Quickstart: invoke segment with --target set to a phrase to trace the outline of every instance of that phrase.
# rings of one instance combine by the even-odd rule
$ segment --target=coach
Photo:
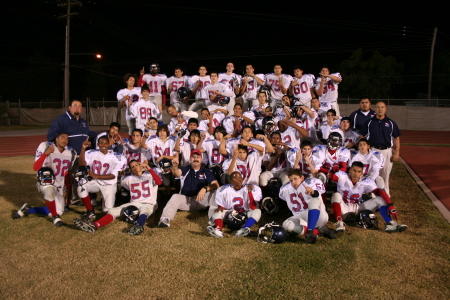
[[[181,181],[181,188],[179,194],[174,194],[166,205],[162,213],[158,227],[170,227],[170,222],[175,216],[177,210],[190,211],[194,211],[204,209],[209,206],[209,201],[214,199],[214,191],[219,188],[219,184],[209,169],[201,165],[202,159],[202,153],[198,150],[195,149],[191,151],[190,160],[190,165],[179,168],[179,163],[177,158],[172,160],[172,173],[175,177],[179,177]]]
[[[380,176],[384,179],[386,192],[390,195],[389,190],[389,176],[392,169],[392,164],[399,159],[400,149],[400,131],[397,125],[393,120],[389,119],[386,115],[387,108],[385,102],[378,102],[375,109],[376,115],[362,125],[359,133],[368,140],[371,146],[382,153],[384,157],[384,166],[380,171]]]
[[[370,108],[371,104],[370,98],[366,97],[361,97],[359,103],[361,108],[351,113],[349,117],[350,119],[351,126],[353,131],[359,132],[360,129],[363,124],[369,120],[376,114],[375,111]]]

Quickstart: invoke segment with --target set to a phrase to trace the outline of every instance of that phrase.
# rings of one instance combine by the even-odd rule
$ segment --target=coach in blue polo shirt
[[[214,200],[215,190],[219,188],[219,184],[209,169],[201,165],[202,159],[202,153],[198,150],[195,149],[191,151],[190,161],[190,165],[179,168],[179,163],[177,158],[172,160],[172,173],[175,177],[179,177],[181,181],[181,185],[180,194],[174,194],[167,203],[162,213],[158,227],[170,227],[170,222],[175,216],[177,210],[192,211],[204,209],[209,206],[210,200]]]
[[[384,157],[384,166],[380,171],[380,176],[384,179],[386,192],[390,195],[389,190],[389,176],[392,169],[392,164],[399,159],[400,149],[400,131],[397,125],[393,120],[389,119],[386,115],[387,108],[385,102],[377,102],[375,109],[376,115],[366,122],[360,129],[360,134],[367,139],[372,147],[380,151]]]

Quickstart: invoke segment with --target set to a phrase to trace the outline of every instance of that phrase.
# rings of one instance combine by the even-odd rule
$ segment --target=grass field
[[[24,202],[34,205],[42,205],[41,198],[35,187],[35,173],[32,169],[33,156],[0,158],[0,230],[2,267],[0,271],[0,299],[208,299],[450,299],[450,226],[425,196],[400,163],[395,164],[391,185],[391,192],[402,222],[410,227],[403,233],[386,234],[383,230],[374,231],[358,229],[349,221],[347,231],[334,240],[322,238],[314,245],[305,244],[303,238],[291,237],[284,243],[278,245],[257,243],[255,237],[236,238],[226,230],[224,239],[211,238],[206,231],[207,221],[206,212],[179,212],[168,229],[155,228],[165,201],[159,200],[161,205],[157,215],[151,216],[143,234],[135,237],[124,234],[128,224],[118,220],[90,235],[75,228],[71,220],[85,210],[80,207],[61,217],[67,225],[56,229],[49,218],[34,215],[16,220],[11,219],[12,214]],[[275,220],[281,223],[289,214],[284,212],[276,216],[263,216],[260,224]],[[384,229],[384,224],[379,217],[380,228]]]

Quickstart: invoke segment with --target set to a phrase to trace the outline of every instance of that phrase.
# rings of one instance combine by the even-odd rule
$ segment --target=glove
[[[334,165],[330,171],[334,173],[338,172],[339,170],[339,165]]]
[[[388,208],[391,218],[395,220],[398,220],[398,216],[395,206],[391,203],[392,204],[388,206]]]

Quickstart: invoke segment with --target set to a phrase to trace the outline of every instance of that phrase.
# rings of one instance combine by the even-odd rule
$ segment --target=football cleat
[[[321,236],[323,236],[330,239],[336,239],[336,237],[334,231],[326,226],[321,226],[323,227],[318,228],[319,234]]]
[[[390,222],[386,224],[386,226],[385,231],[389,233],[397,232],[401,232],[406,230],[409,227],[406,225],[402,224],[398,224],[394,221],[390,221]]]
[[[13,219],[17,219],[22,217],[28,215],[28,211],[30,208],[30,206],[26,203],[24,203],[20,209],[13,215]]]
[[[91,233],[95,232],[97,228],[96,227],[93,222],[89,221],[85,221],[75,218],[74,217],[73,221],[76,226],[80,229],[86,232]]]
[[[305,236],[305,242],[309,244],[313,244],[317,242],[317,236],[314,234],[312,229],[308,229]]]
[[[223,232],[220,230],[212,226],[208,226],[207,229],[208,233],[212,236],[218,238],[223,238]]]
[[[161,218],[158,224],[158,228],[163,228],[170,227],[170,222],[168,218]]]
[[[90,221],[96,217],[93,211],[90,210],[89,209],[83,217],[82,220],[88,222],[86,221]]]
[[[344,222],[342,221],[338,221],[334,224],[336,232],[344,232],[345,230],[345,226],[346,226]]]
[[[52,217],[53,223],[56,227],[60,227],[64,225],[64,224],[61,219],[59,215],[56,215]]]
[[[136,224],[137,225],[133,225],[131,228],[127,230],[127,234],[131,236],[138,235],[139,235],[144,231],[144,227],[140,225]]]
[[[250,231],[250,228],[249,227],[246,227],[239,229],[235,235],[237,237],[244,237],[248,235],[249,235]]]

